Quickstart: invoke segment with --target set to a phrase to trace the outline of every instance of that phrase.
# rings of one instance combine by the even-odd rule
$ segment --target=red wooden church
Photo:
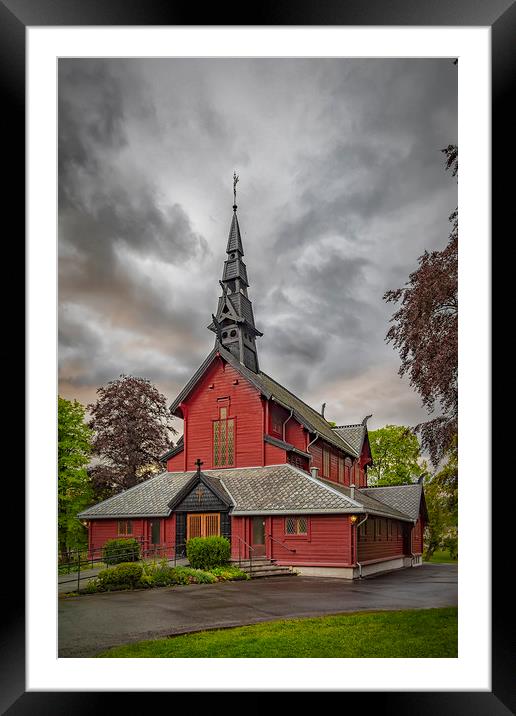
[[[229,236],[217,310],[209,327],[216,335],[214,348],[171,405],[169,410],[184,422],[184,434],[162,460],[167,470],[143,483],[87,509],[78,516],[88,524],[90,550],[99,549],[107,539],[131,535],[157,546],[164,545],[168,554],[183,553],[185,541],[194,536],[223,535],[231,541],[233,558],[261,558],[277,565],[291,566],[303,574],[354,578],[374,572],[422,564],[423,529],[427,517],[422,484],[380,488],[368,487],[367,470],[372,461],[367,430],[367,418],[356,424],[333,427],[320,413],[260,369],[255,339],[263,335],[255,326],[244,254],[235,203]]]

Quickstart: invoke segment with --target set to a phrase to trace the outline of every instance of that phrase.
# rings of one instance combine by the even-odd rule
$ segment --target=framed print
[[[135,692],[344,691],[346,698],[375,701],[404,713],[507,713],[512,707],[508,621],[511,613],[494,549],[506,524],[493,509],[490,458],[490,213],[495,228],[507,211],[509,186],[493,171],[493,201],[490,207],[490,130],[495,168],[510,159],[507,101],[516,18],[514,5],[506,0],[481,8],[472,3],[331,3],[320,8],[265,3],[249,18],[230,5],[208,8],[199,24],[190,9],[106,1],[101,10],[88,3],[4,0],[0,9],[7,134],[17,151],[6,206],[20,206],[26,184],[27,280],[27,480],[12,485],[17,505],[26,502],[26,613],[21,606],[19,582],[6,596],[11,620],[2,643],[2,708],[7,713],[84,711],[102,707],[105,692]],[[99,649],[58,650],[56,581],[56,396],[79,397],[95,417],[95,387],[152,363],[156,382],[165,386],[172,414],[185,421],[193,388],[206,394],[206,450],[185,431],[163,450],[167,474],[180,471],[185,481],[149,514],[137,506],[101,513],[117,496],[107,490],[76,512],[86,529],[86,560],[104,559],[104,537],[140,541],[140,548],[174,561],[185,559],[188,539],[227,538],[239,569],[296,569],[304,579],[347,577],[368,579],[381,560],[397,556],[395,541],[414,567],[423,551],[424,505],[414,515],[415,532],[404,533],[402,503],[372,505],[375,500],[368,485],[364,441],[354,448],[355,435],[405,420],[393,407],[378,424],[363,417],[342,421],[331,404],[315,411],[261,371],[261,315],[272,339],[263,356],[278,370],[288,361],[294,387],[323,364],[329,385],[335,385],[344,349],[334,337],[340,331],[366,348],[364,324],[375,322],[362,295],[362,281],[373,282],[379,296],[400,285],[406,244],[394,244],[396,235],[422,225],[431,237],[435,207],[451,215],[454,201],[428,180],[426,200],[402,179],[401,166],[428,162],[423,143],[453,124],[457,111],[461,158],[458,199],[463,243],[459,247],[459,395],[459,459],[464,476],[459,496],[458,653],[419,658],[312,658],[304,652],[284,664],[268,653],[262,658],[159,658],[95,659],[116,643],[99,642]],[[347,301],[357,307],[353,319],[339,327],[314,305],[343,282],[331,283],[332,233],[343,207],[331,217],[332,191],[349,197],[345,223],[338,230],[363,242],[350,261]],[[289,493],[326,488],[325,503],[288,503],[255,501],[250,519],[249,490],[240,497],[237,470],[280,465],[293,486]],[[348,500],[349,559],[339,564],[316,547],[323,510],[343,511]],[[252,401],[239,408],[241,381],[260,393],[259,454],[238,463],[253,441],[241,428]],[[378,106],[407,71],[406,117],[398,108],[396,138],[384,131]],[[275,225],[260,213],[260,206],[276,210],[279,239],[252,244],[253,227]],[[267,614],[238,619],[236,604],[213,627],[268,622]],[[402,218],[388,192],[414,192],[413,216]],[[343,76],[357,113],[334,114]],[[66,263],[66,280],[57,280],[57,212],[67,227],[58,254]],[[132,596],[128,593],[77,596],[82,604],[116,603]],[[218,216],[219,182],[227,162],[229,211]],[[88,127],[89,144],[80,144],[78,126],[96,113],[99,95],[106,111]],[[72,307],[58,320],[63,336],[57,387],[57,301]],[[205,341],[208,322],[216,354],[188,349],[189,342]],[[367,197],[361,195],[363,162],[377,184]],[[205,242],[212,226],[229,237],[227,248]],[[353,146],[334,139],[356,120]],[[374,217],[379,205],[389,209],[364,225],[349,218],[355,212]],[[399,176],[386,171],[379,159],[396,155]],[[169,379],[168,349],[178,356],[177,380]],[[57,188],[58,171],[70,181],[65,203]],[[170,314],[177,316],[175,339],[162,333]],[[271,620],[297,616],[290,609],[273,606]],[[179,287],[173,301],[164,298],[168,279]],[[303,159],[289,167],[289,141]],[[384,75],[368,68],[386,61],[393,69]],[[58,156],[58,121],[68,143]],[[248,170],[259,152],[260,182]],[[113,359],[125,350],[133,351],[130,365]],[[194,133],[190,114],[194,105],[202,120]],[[325,88],[332,102],[324,104],[313,88]],[[457,74],[457,80],[443,80],[442,66]],[[174,247],[163,249],[160,234],[172,237]],[[224,155],[231,132],[237,151]],[[167,169],[168,152],[183,168]],[[299,282],[293,290],[281,285],[289,276]],[[288,203],[298,192],[299,217]],[[93,314],[106,316],[101,335]],[[139,495],[137,479],[123,487]],[[419,403],[410,424],[423,420]],[[98,342],[98,351],[88,354],[87,341]],[[377,276],[392,270],[393,285]],[[79,610],[66,612],[68,621],[81,618]],[[427,246],[416,245],[412,265]],[[190,219],[184,205],[205,218]],[[358,378],[354,386],[367,413]],[[311,446],[321,444],[320,465]],[[344,147],[343,159],[335,159],[336,147]],[[387,403],[385,384],[375,383]],[[184,103],[176,116],[174,96]],[[432,136],[425,123],[432,110]],[[239,583],[221,585],[231,594]],[[306,609],[299,617],[325,613]],[[19,154],[27,148],[27,170]],[[207,187],[193,198],[194,185]],[[324,155],[324,172],[315,164]]]

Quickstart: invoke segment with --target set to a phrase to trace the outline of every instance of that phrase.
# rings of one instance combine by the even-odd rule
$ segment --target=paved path
[[[131,592],[107,593],[64,598],[59,599],[59,657],[88,657],[115,645],[204,629],[242,625],[287,618],[333,614],[361,610],[426,608],[457,606],[457,566],[449,564],[425,564],[418,568],[408,569],[354,582],[338,579],[306,577],[279,577],[243,582],[230,582],[211,585],[192,585]]]

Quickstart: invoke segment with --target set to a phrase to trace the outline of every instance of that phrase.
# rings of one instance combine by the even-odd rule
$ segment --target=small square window
[[[287,517],[285,521],[285,534],[290,535],[306,535],[308,532],[308,521],[306,517]]]

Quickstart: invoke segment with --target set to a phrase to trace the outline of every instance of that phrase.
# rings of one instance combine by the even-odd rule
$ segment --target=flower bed
[[[209,584],[223,581],[244,580],[249,578],[246,573],[233,566],[222,566],[207,570],[194,569],[190,567],[179,566],[171,567],[166,559],[158,561],[143,563],[122,563],[102,571],[96,577],[90,581],[82,591],[86,593],[91,593],[160,587],[177,585],[200,584]]]

